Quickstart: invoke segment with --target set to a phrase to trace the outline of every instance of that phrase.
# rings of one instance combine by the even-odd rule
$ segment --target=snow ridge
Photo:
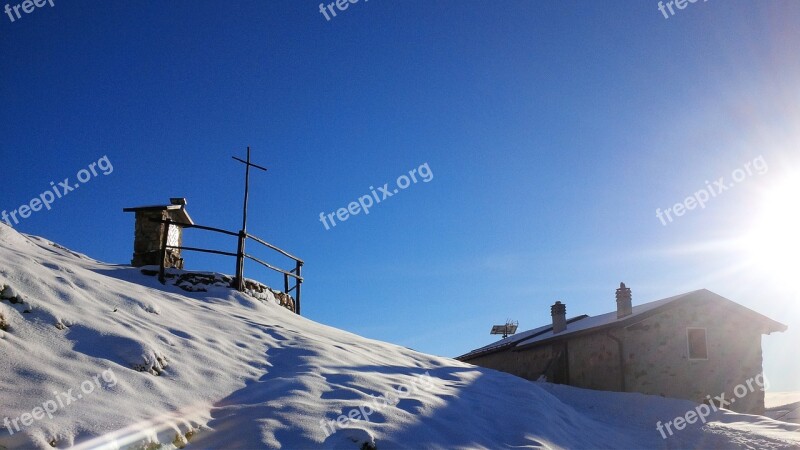
[[[364,448],[642,448],[656,447],[795,448],[800,445],[797,425],[726,412],[716,413],[706,428],[688,428],[665,443],[655,429],[656,421],[672,418],[694,406],[690,402],[639,395],[598,392],[526,381],[506,374],[364,338],[299,317],[272,301],[263,301],[211,283],[204,292],[188,292],[174,285],[163,285],[132,267],[104,264],[37,237],[22,235],[0,224],[0,325],[0,420],[10,419],[0,430],[0,448],[291,448],[359,449]],[[74,400],[39,420],[35,411],[70,392]],[[357,419],[353,412],[386,398],[386,404]],[[425,386],[410,391],[409,387],[427,373]]]

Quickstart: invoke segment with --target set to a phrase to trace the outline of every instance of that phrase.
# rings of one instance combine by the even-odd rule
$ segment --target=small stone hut
[[[509,373],[531,380],[545,379],[551,382],[589,389],[649,394],[708,403],[722,392],[728,400],[736,398],[730,405],[720,405],[738,412],[764,414],[764,393],[761,385],[751,389],[752,380],[763,380],[762,357],[762,335],[786,331],[788,327],[710,291],[703,289],[652,302],[634,306],[630,289],[623,284],[616,291],[616,311],[592,317],[583,315],[567,319],[565,304],[559,301],[550,307],[552,323],[507,338],[457,357],[461,361]],[[741,386],[746,384],[748,388],[740,398]]]
[[[135,212],[135,230],[133,258],[131,264],[136,267],[151,265],[160,265],[160,251],[162,241],[167,234],[167,244],[171,246],[182,246],[182,227],[174,225],[168,227],[164,224],[152,221],[152,219],[170,220],[180,224],[190,225],[194,224],[186,209],[187,202],[185,198],[171,198],[169,205],[156,205],[124,208],[123,212]],[[183,269],[184,262],[179,249],[167,249],[165,260],[165,267]]]

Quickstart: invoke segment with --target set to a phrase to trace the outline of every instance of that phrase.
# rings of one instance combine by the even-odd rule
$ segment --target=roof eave
[[[123,212],[135,212],[133,213],[144,211],[172,211],[177,213],[178,215],[176,222],[180,224],[189,225],[194,225],[194,222],[183,205],[154,205],[150,206],[146,206],[123,208]]]
[[[181,209],[184,207],[180,205],[147,205],[143,206],[123,208],[123,212],[153,211],[174,210]]]
[[[572,332],[563,332],[558,335],[554,335],[549,338],[527,344],[518,343],[512,351],[519,351],[550,343],[616,328],[626,328],[644,320],[667,309],[673,308],[681,304],[695,300],[696,297],[689,295],[684,295],[683,297],[644,312],[630,316],[629,318],[617,321],[591,328]],[[710,291],[702,289],[686,294],[690,294],[702,291],[707,291],[725,302],[728,306],[733,305],[734,308],[738,308],[742,314],[754,316],[763,324],[762,333],[768,335],[774,332],[785,332],[789,327],[770,318]]]

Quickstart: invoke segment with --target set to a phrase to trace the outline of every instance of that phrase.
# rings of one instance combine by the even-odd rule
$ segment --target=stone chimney
[[[551,307],[551,312],[553,324],[553,333],[556,334],[566,330],[567,323],[566,320],[566,305],[561,303],[562,302],[558,301],[553,305]]]
[[[626,287],[624,283],[620,283],[620,287],[616,291],[617,315],[617,319],[621,318],[626,317],[632,314],[632,300],[631,289]]]

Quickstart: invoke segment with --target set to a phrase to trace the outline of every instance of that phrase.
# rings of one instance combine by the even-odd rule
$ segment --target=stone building
[[[124,208],[123,212],[135,212],[135,224],[134,251],[131,264],[136,267],[151,265],[160,265],[160,250],[162,241],[166,232],[168,246],[182,246],[182,230],[180,226],[164,224],[152,221],[152,219],[168,219],[176,223],[193,225],[194,223],[186,210],[186,198],[170,198],[170,205],[158,205]],[[167,249],[165,260],[165,267],[183,269],[184,263],[179,249]]]
[[[726,401],[736,398],[735,402],[724,406],[735,411],[759,414],[764,412],[764,393],[754,381],[760,380],[763,385],[761,335],[786,331],[786,326],[707,290],[700,290],[636,306],[632,305],[631,290],[622,284],[616,292],[617,311],[593,317],[584,315],[566,319],[566,304],[557,301],[551,308],[552,323],[499,341],[455,358],[465,362],[510,373],[531,380],[538,380],[543,376],[550,382],[597,390],[644,393],[708,403],[724,392]],[[753,388],[740,397],[743,392],[738,386],[747,384],[749,379]]]

